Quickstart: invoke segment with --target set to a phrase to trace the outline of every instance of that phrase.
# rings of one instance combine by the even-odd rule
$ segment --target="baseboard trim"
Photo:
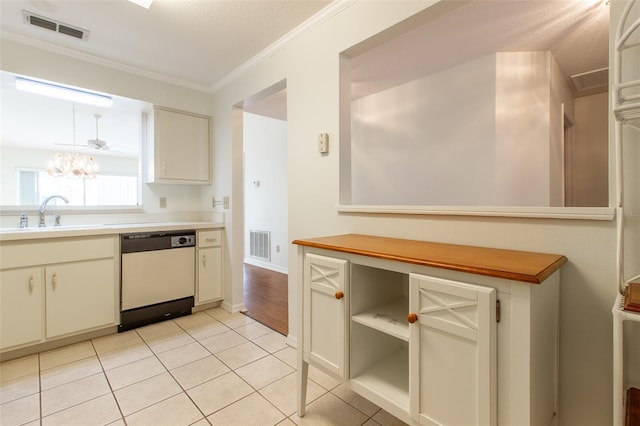
[[[288,275],[288,268],[272,264],[273,263],[265,262],[252,258],[245,258],[244,263],[254,266],[285,274]]]
[[[286,337],[286,343],[290,346],[295,349],[297,349],[297,338],[295,335],[289,334]]]
[[[223,301],[220,307],[225,310],[231,313],[241,312],[246,310],[246,307],[243,303],[232,305],[226,301]]]

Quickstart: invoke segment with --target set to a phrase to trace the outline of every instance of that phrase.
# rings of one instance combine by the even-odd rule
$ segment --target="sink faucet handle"
[[[28,226],[28,215],[27,217],[26,213],[22,213],[20,217],[20,228],[27,228]]]
[[[61,215],[59,214],[55,214],[54,217],[55,221],[54,226],[61,226],[61,222],[60,224],[61,219]]]

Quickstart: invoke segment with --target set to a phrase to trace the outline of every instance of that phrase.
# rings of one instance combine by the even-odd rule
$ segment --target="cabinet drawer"
[[[214,230],[212,231],[202,231],[198,233],[198,247],[214,247],[221,246],[222,240],[222,231],[218,230]]]
[[[112,258],[116,256],[117,250],[114,237],[110,236],[96,238],[65,239],[36,242],[19,242],[0,245],[0,269],[15,268],[19,267],[76,261],[105,258]]]

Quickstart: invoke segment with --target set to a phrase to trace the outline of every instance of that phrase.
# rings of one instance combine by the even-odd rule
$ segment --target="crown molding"
[[[340,13],[345,9],[359,0],[335,0],[327,6],[279,39],[252,58],[239,66],[212,85],[207,91],[214,92],[220,89],[239,77],[250,69],[258,65],[285,48],[288,44],[301,35],[311,30]]]
[[[96,55],[61,46],[48,42],[21,35],[10,31],[2,30],[0,33],[0,39],[11,41],[57,54],[94,64],[111,68],[120,71],[174,85],[202,92],[209,92],[208,86],[195,84],[185,80],[179,79],[162,74],[152,72]]]

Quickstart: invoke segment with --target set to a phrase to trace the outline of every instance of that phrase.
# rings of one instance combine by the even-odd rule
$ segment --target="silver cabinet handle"
[[[32,294],[34,289],[34,279],[33,275],[30,275],[28,280],[28,284],[29,294]]]
[[[217,240],[217,238],[205,238],[205,241],[208,242],[216,242]]]
[[[203,254],[202,257],[202,262],[203,266],[206,266],[206,254]]]
[[[57,285],[57,275],[55,272],[52,276],[52,289],[55,290]]]

